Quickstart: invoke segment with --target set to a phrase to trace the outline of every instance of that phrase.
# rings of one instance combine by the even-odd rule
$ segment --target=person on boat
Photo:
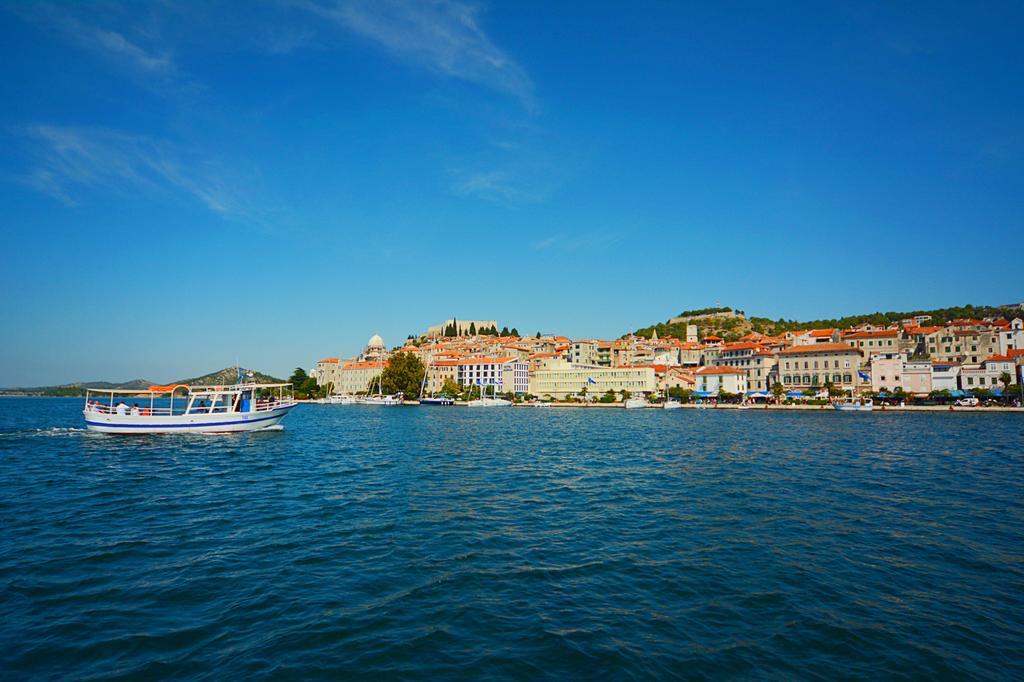
[[[128,407],[123,401],[119,401],[116,406],[115,409],[116,414],[120,416],[126,416],[128,413]]]
[[[137,403],[136,403],[131,407],[130,412],[131,416],[139,416],[140,414],[140,409]]]

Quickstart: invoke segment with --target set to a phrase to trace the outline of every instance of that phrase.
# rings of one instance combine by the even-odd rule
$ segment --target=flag
[[[596,384],[596,380],[595,382],[592,378],[587,377],[587,383],[590,384]]]
[[[870,380],[870,375],[866,373],[862,372],[858,372],[858,376],[865,381]]]

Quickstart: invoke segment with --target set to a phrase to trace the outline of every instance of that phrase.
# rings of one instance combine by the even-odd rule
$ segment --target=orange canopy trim
[[[177,388],[182,387],[189,388],[189,386],[185,384],[175,384],[173,385],[164,385],[166,386],[154,385],[149,387],[147,391],[154,392],[171,392]]]

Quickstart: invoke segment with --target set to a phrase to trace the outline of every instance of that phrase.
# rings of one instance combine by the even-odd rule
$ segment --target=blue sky
[[[279,375],[328,355],[354,354],[375,331],[392,344],[448,317],[493,318],[518,329],[610,338],[689,308],[722,303],[764,316],[802,318],[1024,299],[1017,253],[1024,221],[1024,50],[1021,3],[685,3],[605,3],[271,0],[252,3],[0,3],[0,236],[0,319],[4,319],[0,386],[143,377],[166,381],[241,362]]]

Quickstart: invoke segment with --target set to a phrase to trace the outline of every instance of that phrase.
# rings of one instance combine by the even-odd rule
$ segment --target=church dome
[[[385,344],[383,338],[377,334],[375,334],[368,340],[367,348],[381,349],[385,349]]]

